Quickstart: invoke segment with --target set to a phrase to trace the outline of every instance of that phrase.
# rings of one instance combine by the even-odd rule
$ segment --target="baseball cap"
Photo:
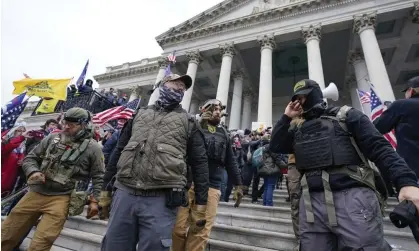
[[[166,76],[161,80],[161,84],[163,84],[169,81],[181,80],[185,85],[186,89],[188,89],[190,88],[192,84],[192,80],[190,76],[188,75],[181,75],[183,76],[176,74],[170,74]]]
[[[419,88],[419,76],[417,76],[412,78],[407,81],[407,87],[403,90],[402,91],[402,92],[406,92],[409,88]]]
[[[294,94],[293,93],[292,101],[294,101],[296,99],[297,95],[308,95],[313,89],[314,88],[320,88],[319,84],[316,82],[312,80],[308,79],[304,79],[296,83],[293,90]]]

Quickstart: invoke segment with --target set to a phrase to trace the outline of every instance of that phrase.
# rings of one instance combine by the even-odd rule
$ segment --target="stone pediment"
[[[353,2],[359,0],[226,0],[211,8],[156,37],[157,42],[162,46],[209,35],[226,31],[250,26],[254,24],[262,23],[271,20],[285,18],[312,11],[314,11],[321,6],[328,5],[343,4],[347,2]]]

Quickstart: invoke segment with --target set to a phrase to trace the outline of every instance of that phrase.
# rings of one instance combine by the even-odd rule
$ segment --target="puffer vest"
[[[170,111],[163,109],[159,109],[154,106],[150,106],[139,110],[133,122],[131,137],[128,143],[122,152],[117,165],[118,170],[117,177],[118,182],[130,188],[140,190],[144,190],[168,188],[185,188],[187,180],[187,167],[186,160],[188,136],[188,132],[190,124],[188,115],[185,110],[180,107]]]

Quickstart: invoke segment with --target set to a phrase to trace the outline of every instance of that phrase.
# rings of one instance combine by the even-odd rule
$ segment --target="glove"
[[[28,179],[27,184],[31,185],[40,184],[44,184],[45,182],[45,177],[43,173],[41,172],[35,172],[31,174]]]
[[[93,217],[94,216],[98,215],[99,210],[98,205],[98,201],[92,196],[94,195],[90,195],[89,206],[88,204],[87,214],[86,218],[89,219]]]
[[[112,200],[111,193],[110,191],[101,191],[98,204],[101,208],[101,212],[100,219],[102,220],[109,219],[109,208],[111,204]]]
[[[210,111],[205,111],[201,116],[202,120],[210,120],[212,117],[212,112]]]
[[[240,204],[242,200],[243,196],[243,187],[241,186],[236,186],[235,189],[234,193],[233,198],[236,202],[235,201],[234,207],[239,207]]]
[[[191,208],[191,210],[189,216],[189,220],[190,226],[189,231],[194,234],[195,234],[203,230],[206,224],[205,214],[206,212],[206,206],[204,205],[193,205]]]

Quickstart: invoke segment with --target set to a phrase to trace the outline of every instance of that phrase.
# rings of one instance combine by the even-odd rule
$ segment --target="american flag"
[[[371,96],[369,92],[365,92],[361,90],[357,90],[357,92],[358,92],[361,104],[366,104],[371,102],[370,97]]]
[[[381,101],[372,88],[371,89],[371,120],[373,121],[379,117],[387,108]],[[394,130],[393,130],[388,133],[383,135],[390,143],[393,147],[393,148],[397,148],[397,141],[396,139]]]
[[[28,102],[28,100],[19,103],[9,110],[9,108],[1,117],[1,130],[2,132],[10,129],[15,125],[16,121],[21,114],[24,110]]]
[[[136,99],[124,105],[115,107],[104,111],[93,116],[93,123],[98,125],[102,125],[108,122],[109,121],[120,119],[130,119],[137,108],[140,101],[140,99]]]
[[[169,62],[171,62],[175,63],[176,62],[176,58],[175,53],[177,51],[173,51],[172,53],[167,56]]]

